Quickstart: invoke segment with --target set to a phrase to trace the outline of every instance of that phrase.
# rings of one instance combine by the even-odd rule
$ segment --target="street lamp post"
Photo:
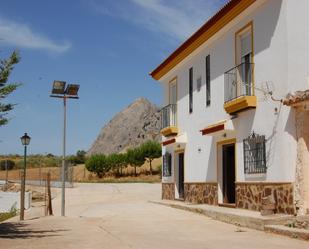
[[[62,167],[61,171],[62,179],[62,189],[61,210],[61,216],[65,216],[65,176],[66,156],[66,105],[67,99],[71,98],[72,99],[78,99],[78,95],[79,85],[77,84],[68,84],[66,88],[66,82],[64,81],[54,81],[53,84],[52,93],[49,97],[62,98],[63,100],[63,144]]]
[[[24,133],[24,136],[21,137],[21,142],[24,147],[24,162],[22,178],[21,184],[21,188],[20,205],[20,220],[24,220],[25,195],[25,189],[26,171],[26,165],[27,149],[27,145],[29,145],[31,138],[26,134],[28,133]]]

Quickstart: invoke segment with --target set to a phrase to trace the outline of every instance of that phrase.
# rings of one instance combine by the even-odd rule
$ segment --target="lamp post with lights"
[[[50,97],[58,98],[62,98],[63,100],[63,106],[64,110],[63,115],[64,115],[63,122],[63,150],[61,176],[62,174],[62,190],[61,209],[61,216],[65,216],[65,175],[66,169],[65,171],[66,163],[66,103],[67,99],[79,99],[78,95],[79,85],[77,84],[68,84],[66,87],[66,82],[64,81],[54,81],[53,84],[52,93]]]
[[[25,198],[25,189],[26,171],[26,164],[27,150],[27,146],[29,145],[31,138],[26,134],[28,133],[24,133],[24,135],[20,138],[21,140],[21,142],[24,147],[24,161],[21,185],[21,189],[20,204],[20,220],[24,220]]]

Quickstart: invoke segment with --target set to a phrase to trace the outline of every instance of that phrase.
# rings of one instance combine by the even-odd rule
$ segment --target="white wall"
[[[254,42],[255,86],[262,89],[266,82],[272,82],[274,93],[274,97],[281,100],[291,89],[304,89],[309,87],[306,79],[309,75],[308,56],[309,32],[304,19],[306,15],[305,11],[309,9],[309,1],[302,0],[299,5],[290,0],[263,1],[261,0],[250,8],[216,35],[212,40],[207,42],[170,72],[161,80],[164,84],[165,98],[165,104],[168,104],[168,82],[177,75],[178,79],[178,125],[181,133],[186,132],[188,137],[185,154],[185,182],[210,182],[217,181],[217,147],[216,142],[219,138],[208,136],[202,136],[200,130],[209,125],[223,119],[230,119],[223,108],[224,100],[224,73],[235,66],[234,49],[234,41],[235,33],[249,22],[253,20]],[[265,100],[265,95],[256,88],[255,92],[258,98],[258,105],[256,110],[250,110],[240,113],[237,118],[232,120],[236,131],[237,147],[237,181],[266,181],[289,182],[294,181],[296,154],[296,148],[294,118],[293,110],[269,98]],[[267,137],[267,174],[261,177],[254,178],[245,176],[244,171],[242,141],[253,132]],[[211,106],[206,108],[205,63],[205,57],[210,53],[211,77]],[[189,70],[193,65],[194,71],[193,113],[189,115],[188,106],[189,98],[188,94]],[[198,92],[196,88],[196,79],[202,76],[202,89]],[[173,145],[165,147],[173,152]],[[295,58],[291,59],[291,54],[295,54]],[[163,180],[173,181],[173,178]],[[276,115],[275,108],[279,109]]]
[[[0,212],[9,212],[13,206],[14,207],[18,210],[20,209],[20,192],[0,192]],[[31,206],[31,193],[29,192],[25,192],[25,209],[29,209]]]

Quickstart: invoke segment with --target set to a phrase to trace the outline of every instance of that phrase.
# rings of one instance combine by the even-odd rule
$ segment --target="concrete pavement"
[[[151,203],[147,200],[160,199],[160,184],[77,184],[75,188],[67,190],[66,217],[59,217],[60,211],[60,194],[53,200],[55,217],[37,218],[41,211],[42,207],[34,208],[26,214],[27,220],[22,223],[11,220],[7,223],[0,224],[0,248],[15,249],[73,248],[94,249],[100,248],[113,249],[131,248],[142,249],[173,248],[182,249],[186,248],[201,249],[222,249],[226,248],[233,249],[278,248],[282,249],[286,248],[301,249],[309,248],[309,243],[259,231],[243,228],[213,220],[204,216]]]

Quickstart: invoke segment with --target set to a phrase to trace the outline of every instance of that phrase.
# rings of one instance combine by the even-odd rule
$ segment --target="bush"
[[[16,166],[15,162],[11,160],[4,160],[0,161],[0,170],[6,170],[6,164],[9,171],[10,170],[11,170],[15,168]]]
[[[107,156],[103,154],[99,154],[101,155],[94,155],[92,156],[88,159],[87,160],[85,165],[88,171],[96,173],[99,178],[102,178],[110,169],[110,164]]]

